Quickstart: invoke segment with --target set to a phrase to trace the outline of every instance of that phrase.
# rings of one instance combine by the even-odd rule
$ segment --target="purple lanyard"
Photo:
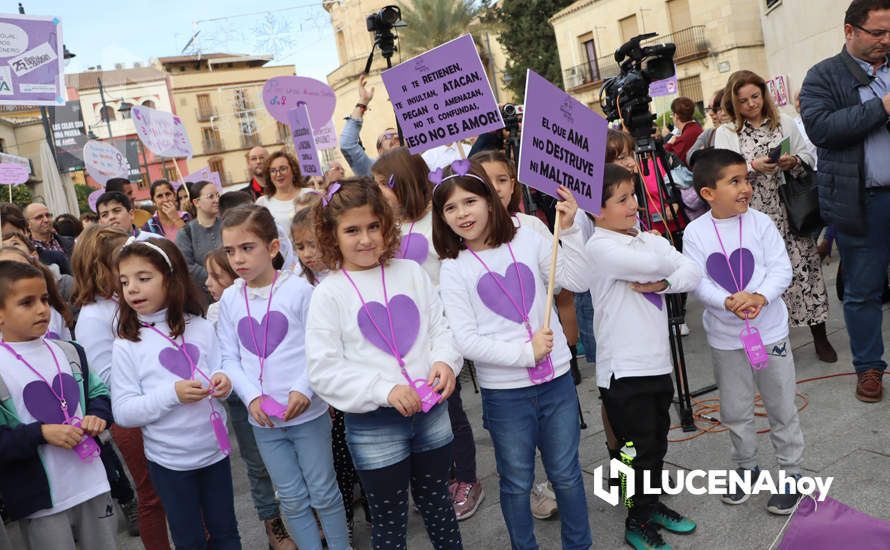
[[[400,254],[399,258],[403,260],[408,252],[411,238],[412,234],[413,236],[413,231],[416,221],[411,223],[409,230],[406,236],[407,238],[405,242],[404,251]],[[344,272],[345,274],[345,269]]]
[[[263,386],[263,375],[268,339],[268,332],[270,324],[268,317],[270,311],[271,303],[274,292],[274,286],[279,276],[279,272],[276,270],[270,289],[270,293],[267,301],[266,314],[265,319],[267,320],[264,333],[262,353],[258,355],[260,371],[259,378],[261,393],[264,393]],[[254,349],[260,350],[254,328],[254,322],[249,323],[250,332],[254,345]],[[247,295],[247,285],[245,281],[243,288],[243,294],[248,317],[252,317],[250,312],[249,301]]]
[[[522,304],[522,310],[497,277],[491,277],[514,307],[521,318],[523,318],[523,323],[528,333],[529,339],[533,336],[528,315],[525,312],[525,294],[522,279],[517,268],[517,277],[520,289],[520,297]],[[471,249],[468,246],[467,249],[483,266],[490,275],[494,274],[484,261]],[[508,249],[514,264],[518,264],[511,247],[510,243],[505,243]]]
[[[42,343],[46,346],[52,357],[56,367],[60,382],[59,393],[57,393],[50,382],[21,355],[14,350],[6,341],[0,341],[0,345],[4,348],[27,367],[46,384],[52,394],[58,401],[67,425],[71,422],[67,409],[67,402],[64,395],[64,385],[61,381],[61,370],[60,365],[54,352],[45,339],[41,338]]]
[[[390,338],[386,337],[383,331],[376,322],[368,309],[362,294],[354,281],[349,275],[347,270],[343,269],[342,272],[346,278],[354,288],[362,304],[362,307],[383,341],[387,344],[393,356],[397,359],[401,372],[411,385],[413,381],[405,368],[405,363],[394,343],[395,339],[392,317],[389,307],[389,303],[385,279],[385,270],[383,264],[380,264],[384,303],[384,307],[387,313],[390,332]]]
[[[730,272],[733,282],[739,292],[745,290],[741,286],[744,280],[743,273],[743,258],[744,256],[741,251],[742,247],[742,237],[743,219],[740,214],[739,219],[739,275],[737,280],[731,263],[730,258],[727,252],[716,223],[713,217],[710,217],[723,254]],[[750,329],[749,321],[746,314],[745,322],[746,327]]]

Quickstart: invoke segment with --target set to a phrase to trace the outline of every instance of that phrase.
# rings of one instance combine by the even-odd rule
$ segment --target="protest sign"
[[[556,188],[562,184],[572,191],[581,209],[594,214],[599,214],[601,207],[602,184],[607,130],[607,121],[533,71],[528,70],[518,176],[519,181],[557,198]]]
[[[678,91],[678,80],[676,75],[664,79],[650,82],[649,89],[649,96],[653,98],[665,96],[676,95]]]
[[[218,191],[222,192],[223,188],[221,182],[220,173],[211,171],[209,167],[205,167],[197,171],[191,173],[183,179],[184,181],[189,184],[195,183],[199,181],[209,181],[214,184]]]
[[[87,199],[88,205],[92,211],[98,213],[97,208],[97,202],[99,197],[106,191],[103,187],[102,189],[98,189],[90,193]]]
[[[119,150],[110,144],[90,139],[83,148],[84,164],[89,175],[103,187],[109,179],[117,177],[128,178],[130,167],[128,160]]]
[[[306,77],[290,76],[281,76],[270,79],[265,83],[262,95],[264,104],[268,112],[278,121],[290,125],[289,111],[304,104],[308,107],[312,127],[320,128],[333,116],[336,100],[336,96],[333,90],[326,84],[318,80]]]
[[[412,153],[420,153],[438,146],[499,129],[504,127],[501,114],[471,35],[463,35],[383,72],[382,78],[397,116],[404,138],[404,143]]]
[[[291,109],[288,113],[288,123],[290,127],[294,148],[301,171],[304,176],[322,176],[322,171],[313,135],[308,108],[305,104]]]
[[[63,49],[61,23],[59,18],[4,14],[0,18],[0,105],[35,105],[47,106],[64,105],[66,93],[63,72]]]
[[[337,139],[336,131],[333,120],[329,120],[326,124],[319,129],[314,131],[315,142],[319,150],[324,150],[335,149],[339,147]]]
[[[28,181],[30,173],[28,167],[22,165],[17,163],[4,163],[0,163],[0,185],[14,185],[24,183]]]
[[[138,136],[146,147],[157,155],[170,158],[185,157],[192,158],[192,148],[187,134],[180,118],[170,113],[153,109],[140,105],[134,105],[132,109],[132,117]]]
[[[86,130],[83,118],[79,99],[69,100],[65,105],[58,106],[48,109],[49,121],[56,150],[56,157],[60,171],[67,172],[83,169],[82,150],[87,141]]]

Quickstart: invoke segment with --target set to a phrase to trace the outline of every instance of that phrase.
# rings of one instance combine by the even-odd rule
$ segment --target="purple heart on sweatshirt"
[[[47,384],[41,380],[35,380],[25,386],[23,392],[23,400],[28,411],[34,418],[46,424],[65,424],[65,416],[62,412],[59,400]],[[69,373],[56,374],[52,381],[52,387],[57,395],[64,396],[68,417],[73,417],[76,413],[80,397],[78,382]]]
[[[494,272],[488,272],[481,277],[477,284],[477,291],[483,303],[492,311],[503,317],[518,323],[523,323],[529,312],[533,303],[535,294],[535,278],[530,268],[522,263],[517,262],[509,265],[506,270],[504,276]],[[520,314],[517,307],[523,310]]]
[[[394,344],[400,356],[405,357],[415,342],[420,329],[420,316],[418,308],[411,298],[401,293],[392,297],[389,302],[389,313],[383,304],[375,301],[367,302],[365,307],[359,309],[357,320],[361,333],[372,344],[387,353],[392,355],[392,351],[388,343],[394,336],[395,340]],[[392,328],[390,328],[390,315],[392,319]]]
[[[735,249],[730,255],[729,260],[731,270],[722,252],[716,252],[709,255],[706,262],[706,271],[713,281],[732,294],[744,289],[751,280],[755,266],[755,262],[752,252],[746,248]],[[741,288],[737,287],[740,273],[742,277]],[[742,263],[740,272],[740,259]]]
[[[421,264],[427,259],[429,251],[429,242],[425,236],[420,233],[413,232],[402,236],[398,257],[411,260]]]
[[[656,306],[659,310],[663,310],[663,300],[662,296],[656,293],[652,292],[646,292],[642,294],[646,299]]]
[[[241,344],[249,351],[258,357],[267,358],[273,353],[288,333],[288,320],[281,312],[271,311],[263,317],[262,323],[258,323],[252,316],[245,316],[238,322],[237,331]]]
[[[197,365],[200,357],[200,351],[198,347],[189,343],[185,343],[182,347],[182,351],[174,347],[169,347],[162,349],[159,353],[159,361],[161,365],[173,374],[183,379],[191,379],[193,372],[192,364]],[[191,364],[189,361],[185,354],[191,358]]]

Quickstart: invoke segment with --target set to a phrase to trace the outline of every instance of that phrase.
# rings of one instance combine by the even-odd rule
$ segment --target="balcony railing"
[[[565,70],[565,81],[566,89],[573,89],[588,85],[595,84],[607,79],[617,76],[619,73],[619,68],[612,55],[607,56],[602,56],[591,62],[587,62]]]
[[[210,138],[205,137],[202,141],[203,149],[206,155],[208,154],[220,152],[224,149],[222,141],[220,137],[216,137]]]
[[[218,115],[215,108],[211,106],[211,107],[202,108],[200,107],[196,109],[196,117],[199,122],[205,122]]]
[[[663,43],[673,43],[677,46],[674,60],[678,64],[701,58],[708,55],[708,46],[705,38],[704,25],[698,25],[683,29],[667,35],[662,35],[640,42],[644,46]]]
[[[242,148],[250,148],[261,145],[261,140],[259,134],[253,133],[255,134],[241,134],[240,140]]]

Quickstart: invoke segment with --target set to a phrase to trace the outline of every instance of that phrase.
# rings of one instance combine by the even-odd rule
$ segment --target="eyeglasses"
[[[270,168],[269,171],[270,175],[286,174],[290,171],[290,167],[288,166],[284,166],[280,168]]]
[[[866,33],[872,37],[877,39],[881,39],[886,37],[890,37],[890,30],[886,29],[867,29],[859,25],[853,24],[852,26]]]

